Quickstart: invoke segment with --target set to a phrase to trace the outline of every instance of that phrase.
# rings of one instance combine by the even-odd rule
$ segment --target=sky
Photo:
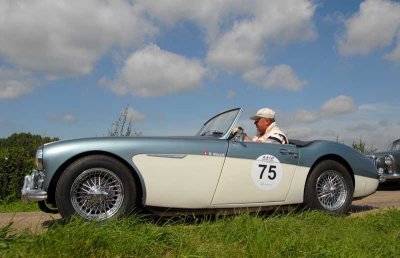
[[[15,133],[25,132],[64,139],[105,136],[126,107],[135,130],[147,136],[195,135],[206,120],[219,112],[242,106],[243,113],[239,122],[250,136],[257,132],[249,118],[260,108],[267,107],[274,109],[278,126],[292,139],[309,140],[321,139],[339,141],[349,145],[361,139],[371,147],[383,150],[394,140],[400,137],[400,0],[339,0],[335,1],[321,0],[191,0],[0,0],[0,139]]]

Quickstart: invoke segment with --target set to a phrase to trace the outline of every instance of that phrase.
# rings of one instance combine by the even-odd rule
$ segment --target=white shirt
[[[259,134],[252,139],[253,141],[267,143],[272,143],[287,144],[288,142],[287,136],[282,132],[276,124],[276,122],[273,122],[273,123],[269,125],[264,134],[260,135]]]

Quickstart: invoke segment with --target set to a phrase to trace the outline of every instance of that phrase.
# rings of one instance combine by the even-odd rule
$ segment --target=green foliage
[[[4,139],[0,139],[0,202],[5,203],[12,202],[20,197],[20,193],[25,175],[30,173],[34,166],[34,159],[37,148],[45,143],[60,140],[56,138],[43,137],[38,135],[33,135],[29,133],[20,133],[18,134],[14,134]]]
[[[12,235],[9,228],[5,227],[2,231],[8,231],[9,236],[0,230],[0,243],[4,243],[0,251],[0,256],[5,257],[186,257],[369,257],[400,257],[400,250],[398,243],[400,228],[400,210],[392,209],[387,211],[359,217],[332,216],[319,212],[308,212],[288,214],[277,214],[264,217],[246,214],[232,217],[223,217],[218,219],[190,220],[173,220],[155,223],[134,217],[106,222],[86,222],[76,219],[65,225],[57,223],[46,232],[42,234],[34,235],[23,233]]]
[[[34,166],[34,158],[30,156],[28,150],[20,147],[11,147],[4,149],[0,149],[0,161],[1,159],[0,168],[0,196],[1,200],[6,202],[10,200],[13,200],[19,197],[18,194],[22,187],[24,175],[28,174]]]
[[[352,146],[354,149],[358,150],[364,154],[370,154],[375,152],[379,149],[373,147],[373,145],[372,145],[368,148],[365,140],[364,140],[360,137],[358,141],[353,141]]]
[[[37,148],[42,145],[49,142],[61,140],[59,138],[55,138],[45,137],[38,135],[33,135],[29,133],[15,133],[8,137],[9,138],[0,139],[0,149],[15,148],[22,148],[28,151],[30,156],[33,157],[35,156]]]

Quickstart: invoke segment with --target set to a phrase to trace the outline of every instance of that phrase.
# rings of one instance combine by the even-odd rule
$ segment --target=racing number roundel
[[[252,178],[257,187],[263,190],[270,190],[276,187],[280,182],[282,178],[282,169],[280,161],[275,157],[271,155],[266,154],[259,157],[254,161],[252,169]]]

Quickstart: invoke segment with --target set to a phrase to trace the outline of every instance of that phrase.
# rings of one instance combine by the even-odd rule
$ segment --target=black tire
[[[351,177],[348,170],[343,165],[336,161],[332,160],[325,160],[315,166],[307,180],[304,195],[304,203],[306,208],[311,209],[322,210],[332,214],[347,214],[353,199],[354,187]]]
[[[63,218],[68,219],[75,214],[85,219],[98,221],[115,218],[127,215],[135,208],[137,196],[137,188],[133,177],[130,170],[123,164],[115,159],[104,155],[90,155],[77,160],[67,167],[62,174],[56,186],[55,198],[59,212]]]
[[[52,207],[51,203],[50,205],[44,201],[40,201],[39,200],[38,205],[41,211],[45,212],[46,213],[55,214],[59,213],[58,209],[54,207]]]

